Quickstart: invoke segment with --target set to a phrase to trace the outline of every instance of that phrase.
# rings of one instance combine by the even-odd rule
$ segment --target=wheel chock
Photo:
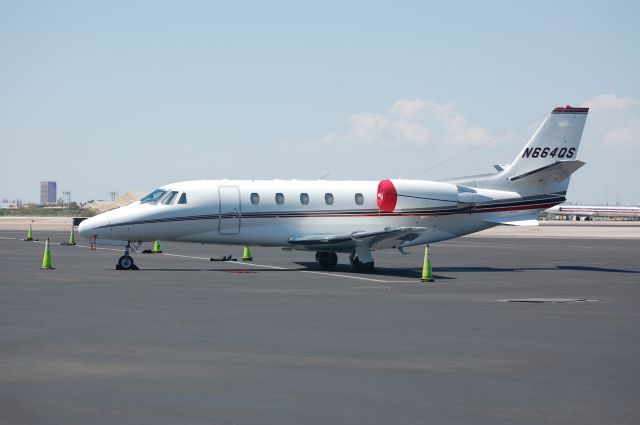
[[[232,255],[226,255],[228,256],[216,257],[211,257],[210,260],[211,262],[218,261],[237,261],[237,258],[233,258]]]

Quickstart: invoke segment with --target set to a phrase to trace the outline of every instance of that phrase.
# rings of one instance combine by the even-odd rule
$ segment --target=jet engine
[[[392,212],[396,210],[401,210],[423,208],[433,208],[456,207],[459,201],[458,192],[459,194],[458,186],[454,184],[430,181],[414,180],[386,179],[379,182],[377,193],[377,204],[379,209],[384,212]]]

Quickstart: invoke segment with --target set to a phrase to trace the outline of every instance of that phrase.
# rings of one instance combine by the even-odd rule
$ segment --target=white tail
[[[588,108],[575,108],[568,106],[554,109],[546,118],[507,170],[510,180],[516,178],[557,163],[575,160],[586,120]]]
[[[501,165],[496,167],[499,173],[487,176],[479,176],[473,181],[467,181],[477,187],[517,192],[523,195],[546,194],[565,194],[569,184],[571,174],[585,163],[576,159],[580,142],[589,108],[576,108],[568,106],[556,108],[547,116],[526,145],[510,165]]]

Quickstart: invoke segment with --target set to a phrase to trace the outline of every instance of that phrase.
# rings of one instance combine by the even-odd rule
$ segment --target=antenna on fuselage
[[[477,149],[485,146],[503,138],[508,135],[517,131],[545,117],[549,113],[544,113],[508,131],[507,131],[496,137],[491,138],[468,149],[458,154],[452,156],[427,168],[413,174],[408,177],[410,178],[414,178],[419,175],[425,173],[441,166],[448,163]]]
[[[330,175],[330,172],[327,172],[327,173],[320,177],[319,180],[326,180],[324,179]]]

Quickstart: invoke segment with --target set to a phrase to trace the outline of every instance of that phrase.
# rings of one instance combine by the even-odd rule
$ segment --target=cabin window
[[[285,198],[283,194],[284,193],[276,193],[275,198],[277,204],[280,205],[284,204]]]
[[[356,193],[355,196],[355,203],[358,205],[363,205],[364,201],[364,198],[362,193]]]
[[[259,204],[260,200],[260,197],[258,193],[251,193],[250,198],[251,204],[255,205]]]
[[[178,193],[177,191],[172,191],[162,200],[162,204],[168,205],[172,204],[175,198]]]
[[[139,201],[142,203],[157,203],[167,191],[161,189],[157,189],[144,197]]]
[[[309,195],[306,193],[301,193],[300,196],[300,200],[301,204],[306,205],[310,204],[309,203]]]
[[[178,204],[187,204],[187,197],[186,193],[182,193],[178,201]]]
[[[332,193],[325,193],[325,203],[328,205],[332,205],[334,202],[334,197]]]

